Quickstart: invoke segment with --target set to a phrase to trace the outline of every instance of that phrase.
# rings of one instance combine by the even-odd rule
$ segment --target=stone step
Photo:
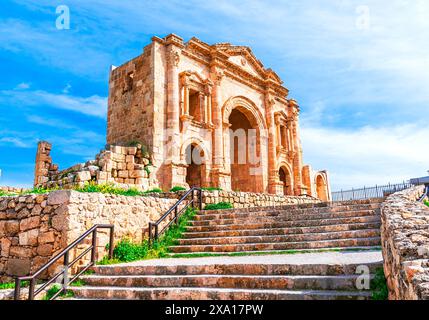
[[[87,299],[115,299],[138,300],[235,300],[360,300],[369,299],[371,295],[371,291],[340,291],[328,290],[324,291],[310,290],[277,290],[255,289],[233,289],[201,287],[199,288],[188,288],[184,287],[180,288],[175,287],[155,288],[139,288],[117,287],[100,287],[84,286],[82,287],[72,287],[71,289],[74,293],[76,299],[82,298]]]
[[[115,275],[114,277],[107,275],[98,275],[82,276],[81,278],[87,286],[122,287],[197,287],[224,288],[249,289],[269,289],[292,290],[343,290],[352,291],[357,290],[356,283],[359,275],[348,275],[330,276],[312,275],[308,276],[302,275],[295,276],[283,275],[220,275],[204,274],[202,275]]]
[[[303,227],[281,228],[271,228],[235,230],[218,231],[204,232],[187,232],[181,233],[184,239],[200,238],[213,237],[223,237],[246,236],[280,235],[293,234],[298,234],[319,233],[337,231],[344,231],[366,229],[379,229],[381,224],[380,222],[375,222],[371,223],[357,223],[334,225],[330,225],[311,227]]]
[[[336,213],[332,213],[318,214],[295,216],[279,215],[274,216],[252,215],[248,215],[222,219],[210,219],[192,220],[190,224],[195,226],[202,225],[214,225],[239,224],[243,222],[252,222],[289,221],[319,220],[322,219],[345,218],[351,217],[370,216],[379,216],[379,213],[374,210],[367,210],[365,211],[354,211],[344,212],[340,214]]]
[[[201,252],[197,252],[171,253],[167,253],[167,256],[171,258],[195,258],[204,256],[209,255],[212,257],[216,257],[247,256],[277,255],[306,254],[312,253],[331,252],[341,252],[345,253],[350,252],[360,252],[381,251],[381,246],[380,244],[376,246],[360,246],[331,248],[313,249],[304,249],[282,250],[266,250],[251,251],[229,252],[219,252],[213,253]]]
[[[364,230],[341,231],[335,232],[313,233],[302,234],[282,235],[247,236],[229,237],[210,237],[202,238],[180,239],[178,241],[178,245],[187,245],[191,246],[196,245],[210,245],[233,244],[256,243],[286,242],[320,241],[341,239],[358,238],[365,238],[380,237],[380,229],[362,229]]]
[[[247,262],[237,263],[233,263],[207,262],[216,258],[205,258],[203,264],[193,263],[195,264],[185,264],[175,259],[174,263],[169,264],[170,259],[163,264],[149,265],[117,264],[119,265],[98,265],[91,268],[97,275],[105,275],[113,278],[117,276],[126,275],[130,276],[141,275],[155,276],[164,275],[301,275],[317,275],[322,276],[355,275],[357,268],[363,263],[332,263],[328,264],[324,263],[280,263],[276,262],[270,263],[276,257],[267,256],[263,257],[259,257],[252,263]],[[379,261],[364,262],[368,267],[371,274],[383,264]],[[236,260],[240,257],[227,258]],[[291,256],[285,256],[286,259]],[[222,261],[226,260],[222,258]]]
[[[262,211],[266,212],[279,211],[285,211],[300,214],[307,212],[310,213],[316,213],[337,212],[355,210],[362,210],[375,209],[380,208],[381,204],[380,202],[370,203],[349,203],[345,204],[331,203],[309,204],[292,205],[278,206],[256,207],[238,208],[228,209],[206,210],[200,211],[199,214],[210,214],[233,213],[243,213],[258,212]]]
[[[323,219],[307,220],[283,221],[274,221],[276,220],[251,222],[242,221],[238,224],[213,224],[191,225],[187,227],[187,232],[206,232],[215,231],[238,230],[258,229],[273,228],[309,227],[313,227],[325,225],[331,225],[355,223],[365,223],[380,222],[381,220],[380,215],[373,216],[369,215],[369,216],[352,217],[344,218]]]
[[[274,217],[278,216],[295,218],[296,217],[318,215],[335,214],[339,216],[349,212],[370,211],[380,214],[380,205],[376,206],[353,206],[349,208],[335,207],[322,208],[302,209],[295,210],[279,209],[280,208],[265,210],[263,207],[258,210],[250,210],[255,208],[249,208],[249,210],[234,209],[228,209],[217,211],[199,211],[195,218],[197,220],[231,219],[234,218],[243,218],[257,216],[263,216]]]
[[[289,242],[263,243],[228,244],[212,245],[194,245],[172,246],[169,248],[171,252],[175,253],[194,252],[230,252],[253,251],[283,250],[304,249],[320,249],[325,248],[348,247],[361,246],[376,246],[380,244],[380,237],[342,239],[337,239],[317,241]]]

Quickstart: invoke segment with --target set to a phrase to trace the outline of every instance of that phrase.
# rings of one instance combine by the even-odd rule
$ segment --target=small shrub
[[[54,285],[48,289],[44,297],[43,296],[43,300],[51,300],[53,296],[59,292],[62,289],[60,285],[56,284]],[[68,290],[65,292],[63,292],[58,296],[64,298],[73,297],[74,295],[72,291]]]
[[[132,243],[129,239],[123,239],[116,245],[113,251],[114,257],[119,260],[125,262],[133,261],[138,260],[142,258],[146,255],[148,247],[143,243],[142,245]]]
[[[372,298],[374,300],[387,300],[388,298],[388,289],[385,277],[383,268],[378,268],[376,271],[374,278],[371,280]]]
[[[114,194],[118,195],[133,196],[138,196],[143,194],[143,193],[135,188],[124,189],[114,186],[116,185],[110,184],[98,184],[93,181],[89,181],[91,182],[86,182],[83,187],[77,187],[73,190],[75,190],[79,192],[86,192],[91,193],[96,192]]]
[[[162,193],[163,191],[162,189],[158,188],[154,188],[149,190],[148,190],[144,192],[144,194],[153,193]]]
[[[180,186],[175,186],[168,191],[173,192],[188,190],[184,187]]]
[[[213,204],[207,204],[204,209],[205,210],[217,210],[228,209],[232,209],[233,207],[233,205],[231,203],[227,202],[219,202],[221,203]]]

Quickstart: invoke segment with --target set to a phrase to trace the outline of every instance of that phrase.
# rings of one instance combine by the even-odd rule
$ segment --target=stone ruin
[[[153,168],[150,154],[146,150],[142,144],[137,143],[133,146],[108,145],[106,149],[97,154],[94,160],[90,160],[84,163],[77,164],[69,168],[60,171],[58,165],[52,162],[52,158],[50,154],[52,146],[49,142],[41,141],[38,145],[36,157],[35,178],[34,183],[34,187],[70,189],[74,187],[81,187],[90,182],[97,184],[113,184],[119,187],[127,189],[133,187],[139,190],[145,190],[151,187],[158,186],[158,182],[151,174]]]

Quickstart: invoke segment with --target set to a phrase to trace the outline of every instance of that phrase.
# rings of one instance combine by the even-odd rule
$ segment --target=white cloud
[[[353,130],[304,126],[301,131],[305,162],[312,164],[315,169],[327,169],[331,175],[332,190],[346,189],[359,186],[401,182],[408,179],[424,175],[429,168],[429,150],[427,146],[427,138],[429,134],[429,127],[420,124],[388,127],[366,127]]]
[[[41,90],[29,91],[5,90],[0,92],[0,101],[14,105],[22,104],[26,106],[50,106],[59,109],[68,110],[96,117],[105,118],[107,110],[107,98],[96,95],[85,97],[74,96],[65,94],[57,94],[48,92]]]
[[[24,82],[19,84],[14,88],[16,89],[20,90],[19,89],[23,90],[28,89],[30,88],[30,84],[28,83],[26,83]]]
[[[0,138],[0,145],[5,144],[11,144],[16,147],[21,148],[31,148],[32,146],[32,145],[24,140],[14,136],[8,136]]]

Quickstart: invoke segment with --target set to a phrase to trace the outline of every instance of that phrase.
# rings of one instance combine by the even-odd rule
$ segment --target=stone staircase
[[[178,245],[170,248],[179,258],[140,261],[128,264],[97,266],[93,268],[94,274],[83,276],[85,285],[81,287],[71,287],[76,299],[158,299],[187,300],[191,299],[238,300],[354,299],[370,299],[371,291],[357,289],[358,266],[366,265],[372,275],[377,268],[382,267],[382,257],[379,249],[380,239],[380,201],[355,201],[332,204],[302,205],[285,207],[255,208],[214,211],[204,211],[197,214]],[[262,255],[199,257],[185,258],[180,255],[212,254],[230,254],[239,252],[257,253]],[[272,254],[283,250],[313,250],[313,253],[293,254]],[[316,252],[320,249],[335,249],[341,252]],[[352,253],[342,249],[353,249]]]
[[[176,246],[171,247],[172,253],[176,256],[183,254],[231,253],[256,252],[266,252],[292,250],[311,250],[341,248],[372,248],[380,245],[380,208],[381,200],[361,200],[363,201],[343,202],[333,204],[323,203],[315,205],[300,205],[284,207],[253,208],[211,211],[203,211],[197,214],[185,233]]]

